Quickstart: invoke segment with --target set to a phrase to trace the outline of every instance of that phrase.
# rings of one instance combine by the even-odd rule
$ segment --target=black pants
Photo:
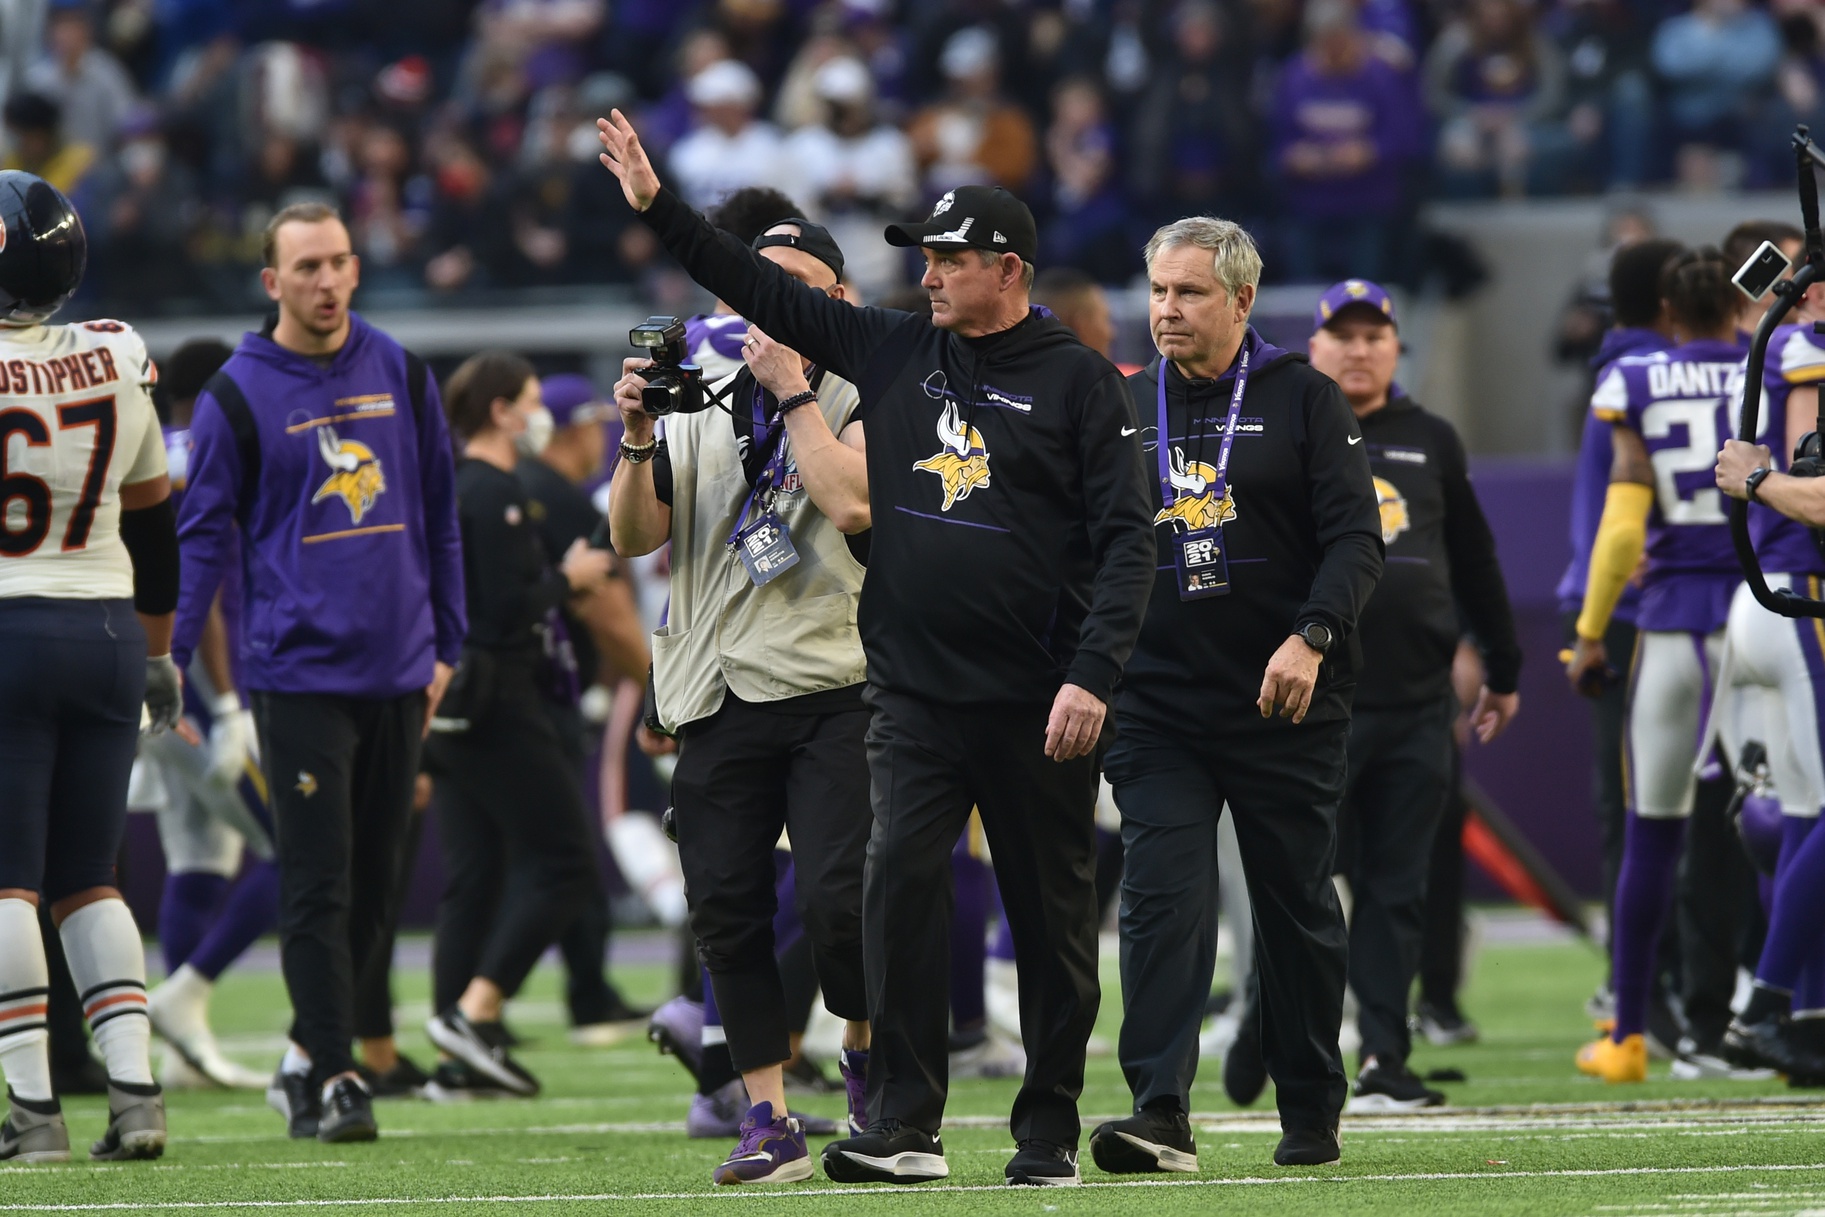
[[[438,778],[434,796],[445,872],[433,953],[433,1003],[439,1012],[454,1005],[472,979],[485,978],[509,996],[517,992],[545,949],[554,943],[583,909],[596,881],[594,838],[578,772],[540,692],[531,664],[504,660],[498,663],[492,700],[466,732],[433,737],[432,754]]]
[[[1211,985],[1216,949],[1217,823],[1226,802],[1232,814],[1253,911],[1262,1044],[1284,1128],[1330,1128],[1342,1111],[1347,1085],[1338,1046],[1346,968],[1346,929],[1332,879],[1338,808],[1345,782],[1347,722],[1287,724],[1230,736],[1177,734],[1123,720],[1106,766],[1123,819],[1126,865],[1122,887],[1120,957],[1125,1011],[1118,1053],[1137,1108],[1168,1098],[1190,1112],[1189,1093],[1198,1065],[1198,1036]]]
[[[868,776],[862,747],[868,719],[861,709],[822,714],[799,714],[744,702],[729,693],[717,713],[684,727],[673,782],[674,816],[693,932],[720,1011],[733,1065],[741,1073],[786,1061],[792,1020],[775,952],[772,923],[776,910],[774,850],[782,829],[789,833],[795,870],[797,903],[829,1010],[839,1018],[859,1021],[869,1016],[862,966],[862,872],[869,827]]]
[[[1462,980],[1465,925],[1465,858],[1462,838],[1468,807],[1462,788],[1462,752],[1452,743],[1452,776],[1444,808],[1434,839],[1426,892],[1424,926],[1419,967],[1420,1000],[1446,1012],[1454,1011]]]
[[[425,698],[419,691],[386,700],[254,690],[252,700],[274,820],[281,891],[280,935],[283,973],[295,1013],[290,1036],[310,1057],[319,1080],[355,1069],[351,1051],[355,982],[395,919],[400,858],[407,831],[425,713]]]
[[[585,903],[557,942],[566,973],[565,1002],[574,1027],[605,1022],[621,1014],[626,1005],[606,977],[612,925],[608,897],[599,864],[590,868],[594,882]],[[548,707],[567,753],[582,782],[587,751],[584,720],[575,707],[553,705]],[[592,842],[594,818],[586,805],[586,816],[592,825]]]
[[[1732,1016],[1731,1004],[1745,938],[1760,938],[1762,916],[1755,873],[1727,813],[1734,783],[1727,775],[1699,782],[1679,873],[1676,903],[1680,965],[1680,989],[1686,1028],[1702,1051],[1714,1051]]]
[[[1617,671],[1620,678],[1591,703],[1592,734],[1594,757],[1593,799],[1599,826],[1604,904],[1609,924],[1614,925],[1614,893],[1621,864],[1626,818],[1626,802],[1623,777],[1623,738],[1627,691],[1637,632],[1633,624],[1612,620],[1603,639],[1609,665]],[[1566,617],[1566,636],[1571,638],[1574,615]]]
[[[1434,838],[1451,784],[1451,729],[1457,706],[1450,696],[1425,705],[1354,709],[1347,747],[1349,773],[1343,812],[1354,824],[1355,854],[1339,869],[1350,878],[1353,905],[1349,936],[1349,982],[1358,997],[1363,1059],[1373,1056],[1384,1066],[1400,1067],[1409,1056],[1408,998],[1418,967],[1423,934],[1426,887]]]
[[[400,863],[391,915],[356,980],[353,1029],[357,1039],[382,1039],[394,1036],[393,1010],[394,1004],[390,981],[399,917],[411,885],[423,832],[425,815],[415,811],[409,818],[407,834],[400,851]]]
[[[1069,1147],[1077,1145],[1086,1048],[1099,1006],[1094,821],[1098,761],[1095,754],[1060,764],[1044,757],[1048,705],[951,706],[871,687],[867,699],[874,712],[867,738],[874,816],[864,888],[869,1005],[874,1025],[868,1084],[868,1121],[891,1119],[934,1133],[941,1125],[948,1085],[950,923],[954,902],[949,859],[973,806],[979,808],[1019,966],[1019,1005],[1029,1065],[1010,1117],[1015,1141],[1036,1138]]]

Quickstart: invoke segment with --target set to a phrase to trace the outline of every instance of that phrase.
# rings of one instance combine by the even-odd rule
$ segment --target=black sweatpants
[[[291,1037],[312,1059],[314,1076],[321,1080],[356,1068],[351,1052],[356,982],[395,919],[402,848],[406,837],[425,717],[425,698],[421,691],[383,699],[254,690],[251,695],[276,830],[275,845],[280,875],[282,968],[294,1012]]]
[[[1186,1113],[1198,1062],[1198,1036],[1211,986],[1216,950],[1217,823],[1226,803],[1231,811],[1253,911],[1262,1042],[1284,1129],[1327,1129],[1336,1125],[1348,1088],[1338,1047],[1346,969],[1346,926],[1332,880],[1338,809],[1345,782],[1347,721],[1274,725],[1234,735],[1172,733],[1123,719],[1105,766],[1122,814],[1125,861],[1120,919],[1124,1017],[1118,1052],[1137,1110],[1158,1099],[1174,1099]]]
[[[400,865],[390,917],[356,979],[353,1030],[357,1039],[383,1039],[395,1035],[391,974],[399,917],[411,885],[425,822],[425,812],[416,811],[409,816],[407,832],[400,850]]]
[[[434,796],[445,868],[433,954],[433,1004],[439,1012],[453,1006],[472,979],[485,978],[510,996],[517,992],[545,949],[553,944],[584,908],[595,882],[594,835],[578,772],[541,695],[532,664],[503,658],[497,665],[493,699],[464,733],[433,736],[432,755],[438,773]]]
[[[950,925],[954,902],[950,856],[974,806],[979,808],[1018,962],[1020,1014],[1028,1066],[1009,1121],[1015,1141],[1035,1138],[1074,1148],[1081,1134],[1077,1102],[1083,1088],[1086,1045],[1101,1001],[1097,969],[1094,809],[1097,784],[1096,754],[1058,764],[1043,755],[1048,704],[944,705],[872,687],[866,696],[873,713],[867,740],[874,820],[868,847],[864,902],[869,1010],[874,1021],[868,1083],[868,1123],[891,1118],[933,1134],[941,1125],[948,1085]]]
[[[1468,807],[1462,788],[1462,752],[1453,742],[1452,777],[1441,819],[1435,833],[1427,886],[1419,972],[1420,1000],[1446,1011],[1456,1011],[1457,996],[1462,983],[1465,928],[1465,861],[1463,833]]]
[[[1685,1025],[1701,1051],[1714,1053],[1731,1019],[1739,961],[1743,958],[1745,939],[1760,939],[1762,915],[1755,872],[1727,813],[1735,782],[1727,775],[1699,781],[1679,871],[1675,910],[1679,949],[1679,977]]]
[[[1395,707],[1355,707],[1347,745],[1348,771],[1344,814],[1353,820],[1355,851],[1341,868],[1350,878],[1353,906],[1349,935],[1348,981],[1358,997],[1362,1058],[1376,1057],[1382,1066],[1399,1068],[1409,1056],[1408,1001],[1423,942],[1426,887],[1434,838],[1452,783],[1452,727],[1456,712],[1456,700],[1449,695],[1432,703]]]
[[[796,899],[828,1010],[842,1020],[863,1020],[869,1016],[862,966],[862,873],[869,828],[867,770],[862,747],[868,717],[860,707],[829,713],[795,713],[786,708],[745,702],[729,693],[716,713],[683,728],[673,782],[674,817],[693,933],[720,1012],[733,1065],[740,1073],[787,1061],[792,1017],[775,954],[773,922],[777,907],[774,853],[782,828],[788,832],[796,875]]]
[[[592,888],[581,909],[560,937],[557,944],[566,972],[565,999],[573,1026],[585,1026],[610,1020],[625,1006],[618,993],[608,981],[606,970],[613,922],[600,864],[591,866]],[[587,752],[586,724],[576,707],[547,705],[566,752],[582,783]],[[585,812],[591,823],[593,857],[594,819],[586,801]]]

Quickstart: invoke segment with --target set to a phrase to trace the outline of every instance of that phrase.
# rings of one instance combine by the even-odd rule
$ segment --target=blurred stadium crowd
[[[73,197],[94,245],[87,303],[132,314],[249,308],[263,225],[281,205],[314,197],[338,204],[350,219],[370,302],[433,303],[511,288],[622,284],[652,292],[671,271],[653,239],[614,202],[590,123],[611,106],[627,107],[690,200],[703,206],[742,184],[779,185],[807,202],[857,257],[856,282],[876,294],[902,283],[907,268],[876,239],[883,219],[920,214],[948,187],[982,180],[1013,188],[1039,213],[1042,266],[1073,265],[1109,283],[1132,277],[1140,240],[1164,219],[1205,210],[1241,219],[1263,239],[1270,278],[1311,281],[1351,275],[1418,281],[1426,256],[1412,221],[1420,201],[1615,191],[1662,183],[1713,190],[1786,181],[1781,139],[1797,120],[1825,124],[1825,6],[1811,0],[547,0],[0,0],[0,75],[7,165],[38,172]]]

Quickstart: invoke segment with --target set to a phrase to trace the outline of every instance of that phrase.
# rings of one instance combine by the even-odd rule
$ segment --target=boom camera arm
[[[1789,280],[1771,282],[1786,260],[1766,245],[1738,273],[1734,282],[1753,300],[1773,290],[1776,299],[1756,329],[1746,369],[1739,439],[1752,444],[1757,442],[1765,358],[1774,331],[1798,304],[1809,287],[1825,278],[1825,241],[1821,235],[1817,170],[1825,167],[1825,152],[1810,139],[1808,127],[1799,125],[1792,136],[1804,233],[1804,261]],[[1750,538],[1747,501],[1732,500],[1730,523],[1734,545],[1747,582],[1758,602],[1771,611],[1790,618],[1825,618],[1825,601],[1797,594],[1794,590],[1769,588]],[[1825,453],[1821,449],[1821,434],[1825,432],[1825,395],[1819,395],[1820,421],[1797,448],[1790,471],[1795,476],[1825,475]],[[1825,533],[1815,530],[1814,539],[1825,549]]]

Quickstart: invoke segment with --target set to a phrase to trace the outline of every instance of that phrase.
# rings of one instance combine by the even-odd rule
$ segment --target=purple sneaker
[[[694,1078],[699,1077],[702,1055],[701,1042],[704,1018],[703,1005],[680,996],[667,1001],[652,1014],[647,1031],[648,1039],[656,1045],[661,1053],[675,1055]]]
[[[839,1067],[846,1088],[849,1134],[851,1138],[861,1137],[867,1128],[866,1109],[866,1077],[868,1057],[868,1050],[845,1050],[841,1052]]]
[[[796,1182],[812,1178],[813,1167],[802,1128],[797,1120],[789,1116],[776,1117],[770,1103],[762,1102],[750,1108],[740,1126],[740,1141],[728,1158],[713,1171],[712,1182],[717,1185]]]
[[[740,1135],[742,1126],[742,1113],[747,1104],[747,1093],[741,1078],[735,1078],[711,1095],[695,1094],[692,1098],[686,1122],[687,1135],[693,1139],[724,1139]]]

